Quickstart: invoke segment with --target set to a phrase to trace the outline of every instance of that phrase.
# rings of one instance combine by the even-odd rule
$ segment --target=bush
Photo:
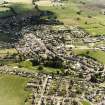
[[[72,105],[79,105],[77,101],[75,100],[73,100]]]
[[[23,67],[28,68],[32,67],[32,62],[30,61],[23,61],[19,63],[19,67]]]
[[[82,72],[79,73],[79,78],[83,78],[84,77]]]
[[[85,20],[85,24],[88,24],[87,20],[86,22]]]
[[[31,60],[32,64],[32,66],[36,66],[40,64],[39,63],[38,59],[33,59],[35,60]]]
[[[79,21],[81,20],[79,17],[75,18]]]
[[[98,82],[96,76],[94,75],[92,75],[90,81],[94,83],[97,83]]]
[[[78,87],[77,86],[76,93],[78,94],[82,94],[82,92],[83,90]]]
[[[38,70],[43,70],[43,65],[39,65],[38,68]]]
[[[79,15],[81,15],[82,11],[77,11],[76,13]]]
[[[93,17],[89,15],[88,18],[92,18]]]

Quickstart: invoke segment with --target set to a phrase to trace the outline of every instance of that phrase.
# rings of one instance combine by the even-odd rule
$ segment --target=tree
[[[39,65],[38,68],[38,70],[43,70],[43,65]]]
[[[9,7],[9,8],[14,15],[15,15],[16,17],[17,13],[13,7]]]
[[[32,5],[36,6],[35,5],[35,0],[32,0]]]
[[[83,78],[84,77],[82,72],[79,73],[79,78]]]
[[[86,51],[87,56],[90,52],[88,51]]]
[[[73,99],[72,105],[78,105],[78,102],[74,100]]]
[[[94,83],[97,83],[98,82],[96,76],[94,75],[92,75],[90,81]]]

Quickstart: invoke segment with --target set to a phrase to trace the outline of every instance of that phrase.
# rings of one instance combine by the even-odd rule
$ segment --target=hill
[[[51,7],[51,5],[41,5],[44,4],[40,2],[40,3],[37,2],[42,10],[49,10],[55,12],[59,19],[65,23],[65,24],[70,25],[77,25],[82,27],[86,29],[86,31],[90,32],[92,35],[103,34],[104,34],[105,30],[104,32],[105,20],[105,16],[103,12],[104,8],[105,8],[104,5],[105,1],[104,0],[100,1],[100,3],[96,0],[77,0],[79,1],[75,0],[70,0],[62,2],[62,4],[60,4],[56,2],[53,3]]]

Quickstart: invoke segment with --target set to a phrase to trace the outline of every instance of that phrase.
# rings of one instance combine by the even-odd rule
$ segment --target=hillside
[[[40,8],[40,9],[44,10],[48,10],[54,12],[59,19],[67,25],[77,25],[82,27],[91,34],[96,36],[97,35],[103,35],[105,31],[104,32],[105,20],[104,10],[105,8],[105,1],[103,0],[77,0],[68,0],[64,1],[61,3],[56,2],[52,2],[49,0],[46,0],[42,1],[37,1],[36,3]],[[25,0],[27,1],[21,0],[17,0],[19,1],[13,0],[8,0],[8,1],[10,4],[15,10],[18,13],[30,11],[33,7],[31,3],[31,0]],[[9,13],[8,8],[2,7],[1,8],[0,6],[1,10],[6,11],[2,14],[2,12],[0,13],[1,15],[5,15],[11,14],[11,10]]]
[[[81,0],[67,0],[69,1],[65,1],[63,5],[65,6],[59,6],[59,3],[57,7],[56,4],[58,3],[53,4],[56,6],[42,5],[40,4],[42,3],[39,3],[40,7],[45,10],[50,10],[56,13],[57,17],[66,24],[69,25],[77,25],[82,27],[86,29],[86,31],[90,32],[93,35],[97,35],[104,34],[105,17],[103,13],[102,12],[105,7],[104,8],[104,3],[105,1],[102,2],[101,0],[100,4],[98,1],[90,0],[83,1]]]
[[[104,105],[105,103],[105,4],[105,0],[35,0],[11,0],[3,1],[0,0],[0,63],[0,105]]]

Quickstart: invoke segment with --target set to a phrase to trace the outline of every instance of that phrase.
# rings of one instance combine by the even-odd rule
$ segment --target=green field
[[[65,2],[65,5],[63,9],[61,6],[40,6],[40,9],[43,10],[47,10],[51,11],[55,13],[58,19],[64,22],[64,24],[69,25],[75,25],[83,27],[85,30],[93,35],[96,35],[105,34],[105,29],[104,31],[105,23],[105,15],[104,15],[100,13],[101,9],[96,6],[93,8],[98,8],[95,10],[94,11],[92,6],[91,5],[88,10],[88,6],[87,8],[88,4],[85,0],[86,4],[86,5],[81,4],[80,1],[83,1],[84,3],[84,0],[69,0]],[[81,11],[81,12],[79,15],[78,12]],[[93,1],[91,0],[90,0],[91,2]]]
[[[24,102],[24,101],[28,94],[28,92],[24,91],[24,88],[26,84],[27,80],[27,79],[14,76],[2,75],[0,75],[0,105],[25,105]]]
[[[61,72],[60,68],[58,68],[46,67],[42,66],[42,69],[38,69],[40,65],[34,66],[31,65],[33,64],[29,61],[23,61],[17,64],[15,63],[11,66],[15,66],[13,65],[18,66],[19,66],[24,69],[25,68],[29,70],[27,71],[38,72],[50,74],[52,73],[56,74],[58,70],[60,72]]]
[[[80,26],[85,29],[85,30],[93,35],[96,35],[105,34],[105,15],[102,14],[101,11],[103,9],[102,7],[98,7],[97,4],[93,4],[95,3],[93,2],[98,0],[84,0],[86,1],[82,0],[66,0],[62,3],[66,4],[63,6],[43,6],[39,5],[39,8],[44,11],[50,11],[52,12],[57,16],[58,20],[62,21],[64,24],[69,25],[75,25]],[[7,7],[0,6],[0,16],[5,16],[12,15],[12,13],[9,9],[8,6],[11,7],[13,7],[15,11],[19,14],[27,12],[29,12],[34,9],[33,8],[32,4],[29,1],[29,4],[26,0],[26,3],[22,1],[23,2],[18,2],[16,3],[14,2],[7,5]],[[103,4],[102,2],[100,6],[104,6],[103,5],[105,2]],[[85,4],[80,3],[82,2],[85,2]],[[12,0],[14,1],[16,0]],[[81,13],[78,13],[79,12]]]
[[[33,9],[33,8],[32,4],[28,3],[30,4],[26,3],[9,3],[5,5],[5,8],[4,5],[0,5],[0,17],[10,16],[13,15],[12,10],[11,12],[10,7],[12,7],[15,11],[17,14],[21,14],[32,11]]]
[[[72,52],[76,55],[88,56],[93,58],[102,63],[105,64],[105,52],[103,51],[95,50],[97,51],[89,50],[75,50]]]

